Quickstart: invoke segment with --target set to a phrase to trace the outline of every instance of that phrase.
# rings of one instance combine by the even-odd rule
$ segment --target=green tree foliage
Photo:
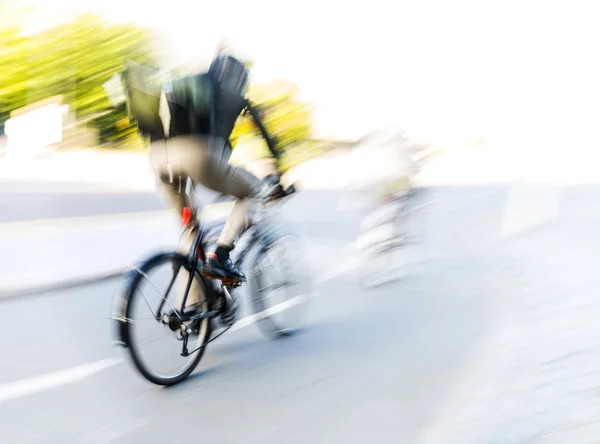
[[[135,139],[136,131],[135,126],[127,121],[125,108],[111,109],[102,84],[115,73],[123,69],[125,57],[144,62],[149,62],[148,31],[131,25],[110,23],[93,14],[84,14],[45,30],[27,35],[24,31],[24,11],[12,11],[11,19],[3,17],[0,35],[0,124],[7,119],[11,111],[49,97],[61,95],[79,121],[85,121],[99,127],[103,139],[107,141],[121,141]]]
[[[279,171],[284,172],[290,168],[323,153],[326,147],[322,144],[311,140],[311,123],[312,119],[310,105],[298,99],[298,88],[293,84],[285,80],[275,80],[264,84],[252,84],[248,94],[249,99],[260,109],[262,118],[268,132],[276,139],[277,147],[280,152]],[[256,160],[272,157],[258,130],[250,117],[240,117],[232,135],[232,145],[236,146],[232,158],[232,162],[243,165]]]
[[[278,149],[285,150],[292,145],[308,140],[311,135],[311,114],[309,104],[303,102],[298,99],[298,88],[293,84],[283,80],[276,80],[269,83],[263,84],[251,85],[248,95],[249,99],[260,109],[262,118],[268,132],[276,138]],[[234,141],[241,136],[255,136],[259,134],[257,129],[249,117],[241,118],[232,135]]]

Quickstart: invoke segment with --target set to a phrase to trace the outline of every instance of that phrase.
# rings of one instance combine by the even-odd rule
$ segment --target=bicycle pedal
[[[216,275],[216,273],[210,273],[206,271],[200,271],[200,275],[207,279],[220,281],[223,285],[230,286],[235,288],[242,285],[242,281],[237,279],[227,277],[219,275]]]

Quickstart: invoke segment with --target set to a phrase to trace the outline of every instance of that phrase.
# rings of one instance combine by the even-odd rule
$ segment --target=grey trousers
[[[247,171],[229,164],[224,140],[197,136],[181,136],[163,141],[156,141],[150,144],[150,163],[173,207],[179,211],[186,205],[185,196],[185,185],[188,177],[194,185],[200,184],[214,191],[227,195],[235,196],[237,200],[218,240],[218,245],[232,247],[236,238],[242,234],[251,224],[257,205],[257,198],[261,188],[261,181],[256,177]]]

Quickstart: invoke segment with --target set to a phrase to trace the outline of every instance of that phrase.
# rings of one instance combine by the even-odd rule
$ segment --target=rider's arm
[[[276,149],[276,145],[274,140],[269,134],[266,129],[261,119],[259,114],[259,110],[248,101],[246,101],[246,108],[250,113],[262,136],[264,138],[269,149],[275,159],[279,159],[279,155]]]

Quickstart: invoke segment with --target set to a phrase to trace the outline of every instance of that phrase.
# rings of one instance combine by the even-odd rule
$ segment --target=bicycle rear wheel
[[[187,258],[180,253],[160,253],[149,259],[138,268],[133,270],[126,285],[121,306],[121,337],[134,365],[147,380],[158,385],[168,386],[176,384],[187,378],[194,370],[202,358],[211,333],[211,306],[203,279],[194,272]],[[157,339],[145,343],[140,338],[152,326],[175,352],[170,354],[164,347],[157,347]],[[189,285],[190,272],[192,276],[191,288],[185,305],[182,310],[183,296]],[[166,370],[158,368],[163,364],[171,368]],[[150,345],[150,354],[145,351],[145,345]],[[151,355],[157,355],[158,359],[153,360]],[[186,356],[184,350],[188,350],[190,354]]]
[[[296,237],[290,234],[281,232],[267,243],[263,244],[256,256],[250,281],[251,305],[261,330],[269,336],[274,337],[291,334],[301,327],[306,318],[309,300],[313,292],[313,285],[311,273],[300,243]]]

